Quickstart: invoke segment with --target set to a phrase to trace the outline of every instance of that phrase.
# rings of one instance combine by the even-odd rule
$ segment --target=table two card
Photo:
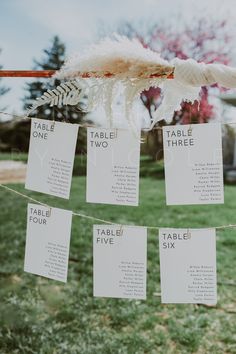
[[[165,169],[166,201],[167,205],[200,204],[217,204],[224,203],[223,173],[222,154],[222,149],[221,124],[195,124],[193,125],[187,125],[169,126],[163,127],[164,155]]]
[[[94,225],[93,230],[93,265],[94,287],[94,296],[101,297],[125,298],[136,299],[146,299],[146,279],[147,245],[147,229],[143,227],[133,227],[114,225]]]
[[[47,120],[32,118],[31,123],[31,130],[29,151],[27,169],[25,188],[63,198],[69,199],[71,183],[76,144],[78,132],[78,126],[79,125],[59,122],[54,122]]]
[[[195,303],[213,305],[217,303],[216,268],[216,250],[215,229],[159,229],[159,236],[160,265],[161,281],[161,291],[162,303]]]
[[[25,252],[24,270],[27,272],[42,276],[59,281],[66,282],[67,278],[68,263],[72,215],[73,212],[56,208],[48,208],[50,207],[28,203],[27,224],[27,230]]]
[[[138,205],[139,193],[139,171],[140,149],[140,135],[136,136],[131,130],[109,129],[87,128],[87,179],[86,198],[87,202],[136,206]]]

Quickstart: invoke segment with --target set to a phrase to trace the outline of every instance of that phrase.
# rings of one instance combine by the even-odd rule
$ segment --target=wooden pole
[[[0,70],[0,77],[33,77],[44,78],[48,78],[52,77],[55,73],[57,71],[53,70]],[[93,77],[97,78],[102,77],[96,72],[87,72],[79,73],[78,71],[77,76],[83,78],[88,78]],[[115,76],[111,73],[108,72],[102,75],[106,77],[109,78]],[[157,78],[162,76],[163,75],[155,74],[157,75],[153,74],[147,78]],[[167,76],[168,80],[173,78],[173,73]]]
[[[35,70],[0,70],[0,77],[43,77],[47,78],[52,77],[52,75],[56,72],[53,70],[41,70],[43,71]]]

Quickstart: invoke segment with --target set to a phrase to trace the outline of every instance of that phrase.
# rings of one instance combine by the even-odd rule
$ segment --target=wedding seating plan
[[[185,125],[169,126],[163,127],[164,152],[165,170],[166,200],[167,205],[200,204],[217,204],[224,203],[223,175],[222,154],[221,124],[195,124],[193,125]]]
[[[67,199],[69,199],[75,151],[78,129],[78,125],[59,122],[55,122],[47,120],[32,118],[31,125],[30,145],[29,149],[27,171],[25,188],[36,191]]]
[[[204,222],[205,229],[187,228],[181,214],[178,223],[183,222],[182,228],[166,228],[159,225],[147,225],[148,221],[156,219],[158,223],[162,223],[158,210],[163,207],[151,187],[142,191],[144,203],[135,216],[132,209],[128,215],[127,208],[111,207],[111,205],[139,206],[139,185],[141,126],[143,131],[162,130],[163,135],[166,205],[203,205],[224,203],[224,192],[222,146],[222,124],[226,123],[223,118],[221,123],[182,125],[167,125],[175,110],[183,102],[200,103],[201,86],[217,84],[228,90],[236,87],[236,68],[221,64],[198,62],[191,58],[187,60],[178,58],[170,61],[162,59],[160,55],[135,40],[130,40],[124,36],[115,35],[113,39],[106,38],[77,57],[69,58],[59,70],[1,70],[2,77],[53,77],[60,81],[59,85],[46,91],[34,101],[26,113],[31,122],[30,140],[25,188],[69,200],[78,131],[79,127],[87,130],[87,157],[86,198],[87,203],[110,204],[110,221],[106,217],[106,208],[90,206],[91,213],[86,214],[87,206],[83,206],[83,186],[79,189],[81,195],[75,196],[69,205],[76,205],[76,211],[71,211],[51,207],[50,197],[47,204],[21,192],[21,188],[13,190],[10,186],[0,183],[0,187],[30,201],[27,210],[27,224],[24,268],[26,272],[63,282],[67,281],[72,215],[98,223],[87,233],[75,237],[93,237],[93,296],[98,297],[141,300],[146,299],[147,266],[147,230],[159,230],[159,244],[161,291],[161,302],[165,304],[203,304],[214,306],[217,302],[216,243],[216,230],[236,228],[234,223],[206,227],[207,213]],[[56,109],[71,106],[87,112],[99,107],[104,109],[110,129],[89,125],[85,118],[80,125],[29,117],[45,104]],[[137,97],[154,85],[162,89],[162,100],[148,121],[136,103]],[[113,129],[121,114],[128,129]],[[145,226],[114,224],[120,222],[129,223],[128,216]],[[169,226],[173,220],[166,220],[174,214],[167,212],[164,219]],[[149,142],[141,151],[145,153],[151,148]],[[20,116],[5,112],[1,113],[15,118]],[[150,174],[154,174],[157,167],[154,163]],[[149,183],[147,179],[142,185],[146,189]],[[153,139],[152,143],[155,148],[159,145]],[[156,272],[151,263],[150,272]],[[79,257],[70,261],[81,262]],[[149,292],[154,294],[151,286]],[[199,225],[202,219],[197,218]]]
[[[93,265],[94,287],[94,296],[101,297],[125,298],[136,299],[146,299],[146,273],[147,251],[147,229],[142,227],[133,227],[114,225],[93,225]]]
[[[160,265],[161,279],[161,295],[162,303],[193,303],[213,305],[217,303],[216,268],[216,248],[215,229],[159,229],[159,236]]]
[[[87,194],[86,198],[87,202],[96,203],[114,204],[136,206],[138,205],[139,195],[139,171],[140,149],[140,138],[136,136],[131,130],[109,129],[88,128],[87,133]]]
[[[68,262],[70,238],[72,217],[72,212],[70,211],[54,208],[47,208],[49,207],[28,203],[27,224],[27,229],[25,253],[25,257],[24,270],[27,272],[64,282],[67,282],[67,276]]]
[[[93,225],[93,293],[95,297],[134,299],[146,299],[147,247],[147,229],[154,226],[117,225],[102,219],[81,213],[51,207],[40,204],[28,204],[27,225],[24,271],[63,282],[67,282],[67,277],[72,214],[103,222],[105,225]],[[195,125],[167,126],[163,127],[166,197],[167,205],[196,204],[218,204],[224,202],[222,158],[221,127],[219,124],[199,124]],[[173,229],[153,227],[159,229],[160,272],[161,282],[161,303],[194,303],[213,305],[217,304],[216,261],[216,248],[215,229]],[[139,194],[140,137],[131,130],[87,127],[87,169],[86,202],[134,206],[138,206]],[[73,165],[78,129],[79,125],[51,121],[34,118],[32,120],[26,184],[26,188],[64,198],[69,199]]]

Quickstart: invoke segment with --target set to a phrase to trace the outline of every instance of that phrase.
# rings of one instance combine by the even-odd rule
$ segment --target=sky
[[[178,17],[182,22],[190,22],[193,17],[201,17],[202,12],[211,18],[230,18],[233,24],[236,20],[236,0],[141,0],[39,0],[0,0],[0,47],[2,51],[0,55],[0,64],[6,70],[29,70],[33,68],[33,59],[42,59],[42,50],[49,47],[52,36],[57,35],[66,43],[68,56],[78,53],[91,44],[99,40],[102,28],[109,32],[113,33],[123,20],[142,25],[161,20],[170,21]],[[2,79],[1,84],[5,84],[11,89],[9,93],[0,98],[0,106],[7,106],[7,112],[23,113],[21,100],[24,95],[25,82],[31,79],[16,78]]]

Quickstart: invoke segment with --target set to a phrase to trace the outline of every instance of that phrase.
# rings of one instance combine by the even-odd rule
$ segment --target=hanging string
[[[9,191],[13,192],[18,195],[29,200],[46,207],[50,208],[47,204],[34,199],[33,198],[22,193],[16,190],[14,190],[6,186],[7,185],[0,184],[0,188],[1,187]]]
[[[166,227],[155,226],[141,225],[129,225],[117,223],[107,220],[88,215],[72,211],[72,215],[96,221],[101,222],[105,224],[116,225],[120,225],[120,227],[140,227],[149,229],[158,230]],[[45,203],[39,201],[29,196],[15,190],[5,185],[1,184],[0,183],[0,187],[18,195],[23,198],[32,201],[37,204],[39,204],[48,208],[51,210],[53,207]],[[208,227],[204,227],[204,229],[210,229],[208,230],[214,229],[219,230],[232,228],[236,228],[236,224],[230,224],[226,225]]]
[[[43,118],[37,117],[32,117],[25,115],[19,115],[13,114],[6,112],[0,111],[0,114],[13,117],[15,122],[24,120],[28,120],[36,118],[37,119],[41,119]],[[90,128],[88,127],[96,128],[102,128],[104,127],[100,126],[94,124],[84,123],[85,124],[75,123],[81,128]],[[144,131],[149,131],[149,127],[145,128],[140,129]],[[162,129],[162,127],[154,127],[153,129],[157,130],[158,129]],[[122,131],[122,128],[118,128],[121,129]],[[58,108],[57,111],[59,111]]]
[[[48,208],[51,209],[52,207],[45,203],[39,201],[31,197],[9,187],[5,185],[1,184],[0,183],[0,187],[7,190],[8,191],[12,192],[20,196],[21,197],[34,202],[34,203],[39,204]],[[73,215],[78,216],[80,217],[94,220],[108,224],[115,224],[115,223],[105,220],[87,215],[76,212],[72,212]]]
[[[30,117],[26,115],[18,115],[5,112],[1,111],[0,110],[0,114],[13,117],[14,118],[16,118],[15,121],[28,120],[36,118],[37,119],[43,119],[39,117]],[[83,128],[92,127],[97,127],[96,125],[90,124],[84,123],[86,124],[78,124],[78,126]],[[54,116],[54,113],[53,114]]]
[[[36,118],[37,119],[41,119],[43,118],[35,117],[30,117],[26,115],[19,115],[8,113],[9,112],[0,111],[0,114],[13,117],[14,118],[16,118],[15,121],[28,120]],[[103,128],[103,127],[93,124],[86,123],[82,124],[79,123],[78,126],[81,128],[86,128],[90,127],[95,128]],[[216,121],[215,125],[216,124],[227,125],[232,125],[236,124],[236,120],[235,122],[228,122]],[[163,126],[156,126],[151,129],[153,130],[162,130],[163,128]],[[143,128],[140,130],[145,131],[150,131],[150,128],[146,127],[148,128]]]

